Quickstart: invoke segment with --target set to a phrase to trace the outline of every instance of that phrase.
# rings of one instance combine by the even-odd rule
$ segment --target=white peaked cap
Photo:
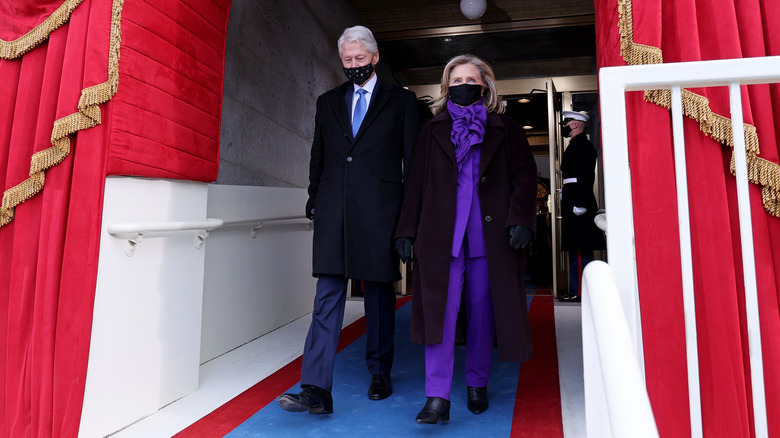
[[[572,111],[563,111],[562,115],[563,113],[564,120],[571,119],[586,122],[590,121],[589,120],[589,116],[580,112]]]

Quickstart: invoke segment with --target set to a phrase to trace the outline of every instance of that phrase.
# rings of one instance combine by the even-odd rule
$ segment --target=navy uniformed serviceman
[[[593,191],[597,151],[585,133],[590,117],[586,114],[574,111],[563,111],[562,132],[563,137],[570,137],[569,145],[564,151],[561,163],[563,182],[561,206],[562,226],[562,250],[568,252],[570,265],[568,293],[559,294],[559,299],[565,301],[580,301],[582,269],[593,259],[593,250],[605,248],[603,235],[594,222],[598,207]]]

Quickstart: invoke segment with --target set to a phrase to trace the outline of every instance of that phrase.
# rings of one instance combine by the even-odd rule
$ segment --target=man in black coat
[[[301,376],[302,392],[283,394],[277,402],[287,411],[329,414],[333,412],[331,392],[335,356],[343,321],[348,279],[362,282],[367,333],[366,362],[372,376],[368,391],[369,400],[380,400],[392,395],[390,375],[394,353],[395,297],[393,282],[401,279],[398,257],[394,249],[394,232],[402,201],[405,178],[420,125],[418,106],[414,93],[378,80],[374,67],[379,59],[377,44],[370,30],[361,25],[345,29],[337,44],[345,74],[350,80],[318,97],[310,165],[309,199],[306,206],[306,215],[314,221],[313,275],[318,278],[311,323],[304,348]]]
[[[563,301],[580,301],[581,276],[585,265],[593,260],[593,249],[604,249],[605,245],[603,235],[594,222],[597,211],[597,204],[593,190],[597,152],[585,133],[590,116],[576,111],[563,111],[562,135],[571,139],[563,155],[561,162],[563,183],[561,209],[562,223],[562,250],[568,251],[570,267],[569,276],[570,280],[568,293],[558,296]]]

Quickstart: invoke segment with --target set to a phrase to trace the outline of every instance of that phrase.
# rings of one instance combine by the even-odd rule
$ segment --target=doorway
[[[562,119],[562,110],[582,111],[590,116],[590,125],[586,134],[597,149],[598,154],[594,192],[599,206],[603,206],[603,185],[600,146],[600,127],[598,111],[598,95],[595,84],[595,77],[565,77],[517,81],[499,81],[499,93],[503,92],[508,114],[524,126],[537,166],[537,236],[530,249],[526,269],[532,283],[541,288],[549,288],[554,297],[568,290],[569,278],[569,261],[566,253],[561,250],[561,232],[560,191],[563,184],[559,162],[569,141],[561,136],[559,123]],[[604,259],[605,253],[596,250],[593,259]]]

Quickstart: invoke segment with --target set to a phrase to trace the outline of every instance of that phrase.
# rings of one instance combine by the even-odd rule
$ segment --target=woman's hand
[[[512,225],[509,230],[510,238],[510,245],[515,249],[526,248],[529,243],[533,240],[535,236],[533,231],[527,227],[522,225]]]

